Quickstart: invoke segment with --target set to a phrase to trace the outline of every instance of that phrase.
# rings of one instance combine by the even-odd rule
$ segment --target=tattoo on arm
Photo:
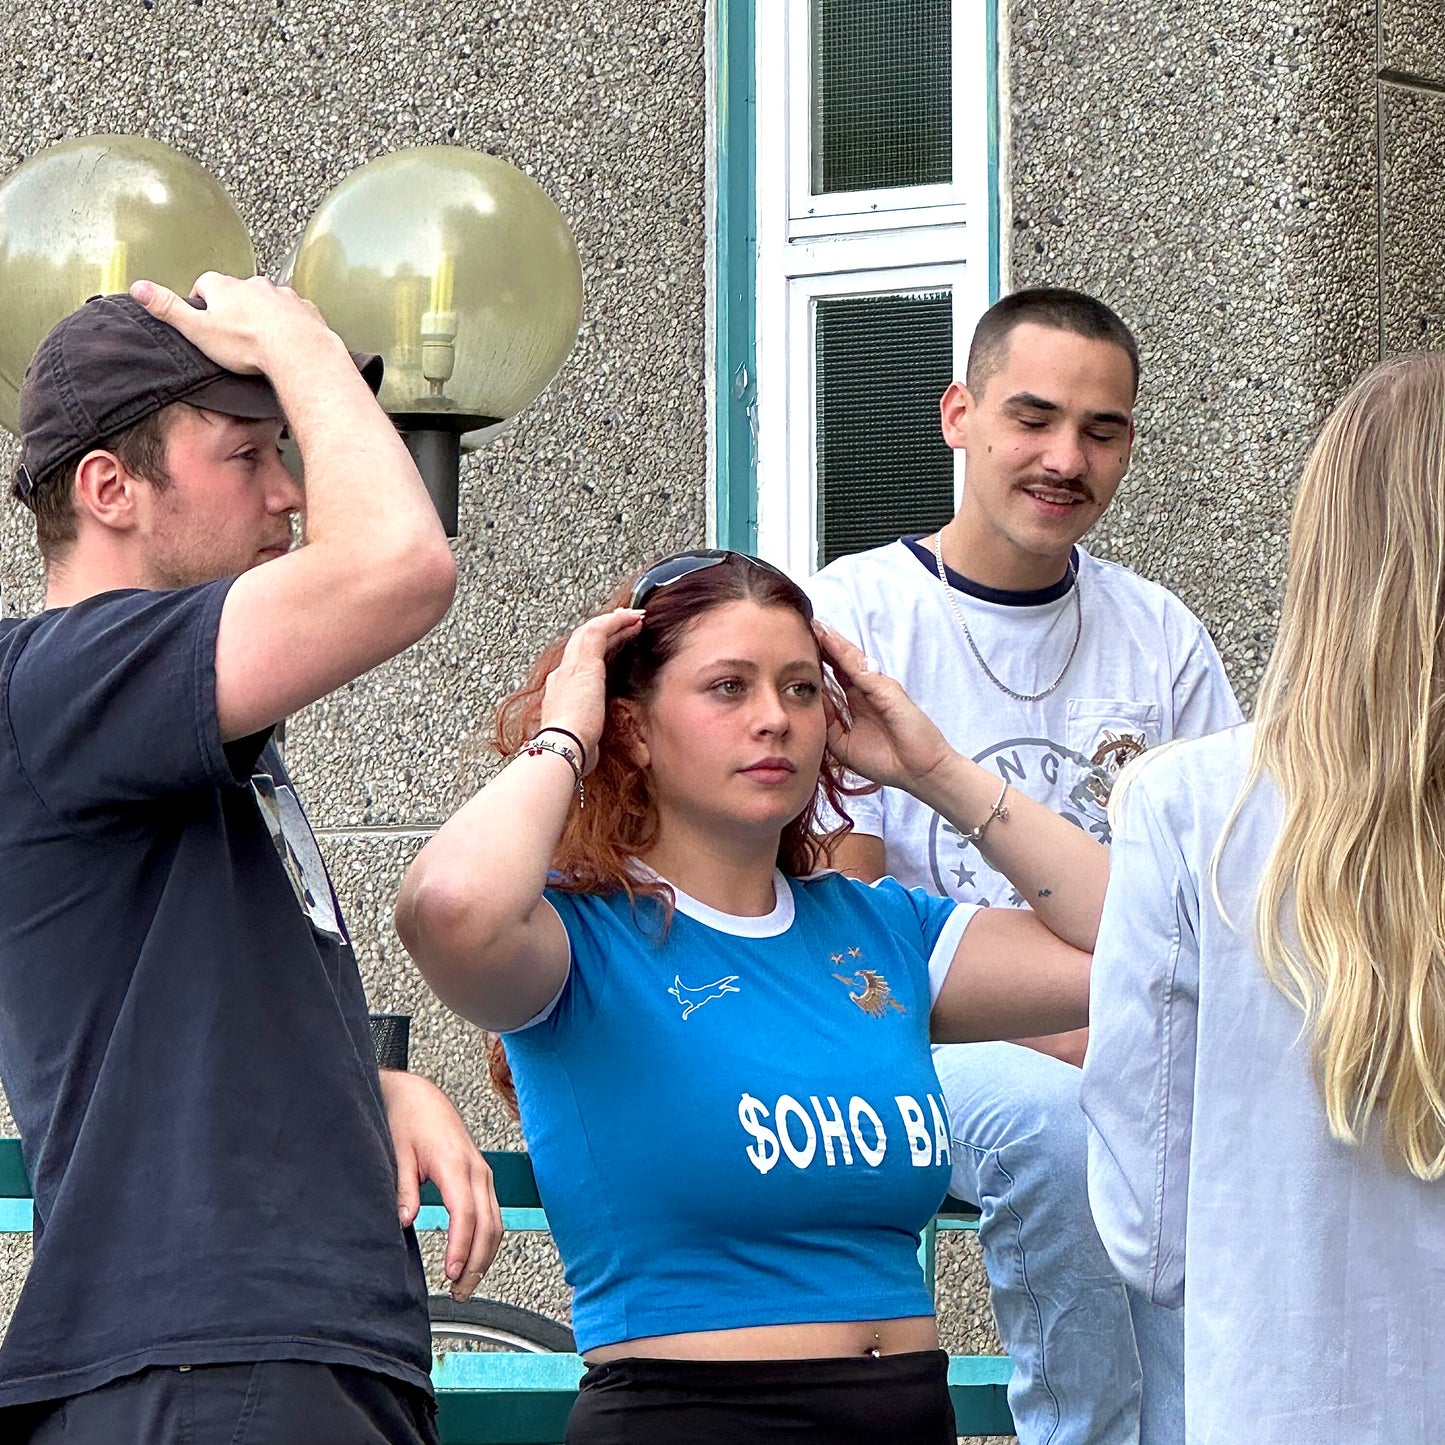
[[[1043,898],[1047,898],[1052,896],[1052,890],[1048,888],[1039,889],[1038,897]]]

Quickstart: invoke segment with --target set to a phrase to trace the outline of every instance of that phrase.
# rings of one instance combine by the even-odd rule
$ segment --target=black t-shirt
[[[22,621],[0,622],[0,1075],[18,1121],[35,1196],[35,1259],[0,1354],[0,1406],[69,1396],[149,1366],[296,1358],[361,1366],[429,1389],[425,1286],[414,1235],[397,1223],[394,1156],[381,1100],[359,974],[310,830],[266,734],[223,747],[216,714],[214,659],[227,580],[175,592],[114,592]]]

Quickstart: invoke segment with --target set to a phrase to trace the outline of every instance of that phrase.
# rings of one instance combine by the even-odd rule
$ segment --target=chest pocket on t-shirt
[[[1106,842],[1109,838],[1105,813],[1114,782],[1127,763],[1161,741],[1161,709],[1158,704],[1112,699],[1072,698],[1067,705],[1067,745],[1073,756],[1068,763],[1076,776],[1070,798],[1080,810],[1097,819],[1100,826],[1093,830]]]

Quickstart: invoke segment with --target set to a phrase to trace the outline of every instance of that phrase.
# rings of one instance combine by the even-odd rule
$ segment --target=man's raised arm
[[[207,306],[197,310],[165,288],[143,281],[132,287],[133,297],[219,364],[236,373],[262,373],[273,386],[304,461],[306,481],[306,546],[237,577],[224,604],[217,645],[217,707],[223,739],[231,740],[263,729],[357,677],[417,641],[445,615],[455,590],[455,566],[441,525],[404,443],[378,405],[342,342],[310,303],[260,277],[243,280],[207,273],[192,290]]]

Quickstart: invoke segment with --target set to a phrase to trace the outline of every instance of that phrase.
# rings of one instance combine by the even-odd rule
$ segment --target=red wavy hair
[[[642,898],[657,904],[664,931],[671,916],[673,896],[665,883],[639,879],[629,865],[656,842],[659,820],[647,771],[636,763],[626,740],[626,710],[616,706],[623,699],[645,704],[654,692],[660,672],[680,648],[690,626],[711,609],[739,600],[790,610],[811,624],[812,607],[804,591],[782,574],[740,553],[730,553],[724,561],[678,578],[647,597],[642,628],[611,657],[607,671],[608,709],[595,769],[586,780],[586,808],[572,808],[553,857],[552,887],[565,891],[603,894],[624,891],[635,907]],[[842,765],[826,748],[812,801],[780,832],[776,865],[785,876],[802,877],[828,865],[834,845],[851,830],[844,800],[874,787],[847,783]],[[565,648],[565,635],[543,650],[525,683],[498,706],[494,746],[503,759],[513,757],[540,726],[544,689]],[[493,1036],[487,1048],[491,1082],[515,1115],[517,1109],[512,1077],[501,1040]],[[644,569],[622,581],[598,612],[626,605]],[[824,669],[825,706],[841,715],[846,712],[842,692]],[[845,822],[823,832],[820,821],[824,802]]]

